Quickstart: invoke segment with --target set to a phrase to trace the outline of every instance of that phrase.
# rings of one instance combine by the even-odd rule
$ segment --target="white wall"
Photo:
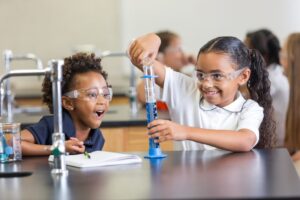
[[[222,35],[232,35],[243,39],[247,31],[262,28],[269,28],[283,41],[289,33],[300,30],[300,0],[150,0],[32,0],[0,0],[0,22],[1,26],[0,37],[0,53],[5,49],[11,49],[16,53],[32,52],[40,56],[45,64],[47,60],[55,58],[62,58],[71,54],[74,46],[82,44],[93,44],[97,49],[104,50],[122,51],[126,49],[129,42],[132,38],[145,33],[166,29],[174,31],[181,35],[187,51],[196,54],[203,44],[214,37]],[[129,68],[128,63],[121,59],[105,59],[103,63],[110,76],[111,83],[115,86],[127,91]],[[40,90],[40,82],[33,82],[38,83],[35,89],[27,89],[33,87],[23,84],[35,79],[24,79],[16,78],[14,81],[16,88],[21,89],[28,93]],[[26,64],[18,62],[18,66],[14,65],[15,69]],[[0,60],[0,72],[4,63]]]
[[[97,49],[104,50],[119,50],[121,42],[119,12],[119,5],[117,0],[50,0],[0,0],[0,22],[1,26],[0,37],[0,51],[2,55],[3,49],[10,49],[16,54],[31,52],[37,54],[43,61],[45,66],[47,61],[54,58],[62,58],[71,55],[74,46],[85,44],[93,44]],[[41,81],[37,82],[35,78],[14,78],[13,83],[17,89],[31,89],[26,93],[40,91],[41,86]],[[119,81],[121,76],[116,70],[108,68],[110,78]],[[18,69],[24,66],[32,67],[31,62],[16,62],[13,69]],[[0,65],[0,69],[3,73],[3,61],[1,58]],[[29,86],[29,82],[32,82],[36,86]]]
[[[296,0],[150,0],[122,0],[123,15],[121,19],[123,26],[123,46],[126,46],[128,40],[138,35],[163,29],[173,30],[181,35],[187,50],[192,52],[197,53],[201,46],[209,40],[217,36],[228,35],[234,36],[243,39],[247,31],[263,28],[270,28],[282,41],[290,33],[296,31],[300,31],[300,1]]]

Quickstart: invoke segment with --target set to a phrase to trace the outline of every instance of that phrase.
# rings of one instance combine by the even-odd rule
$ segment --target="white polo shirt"
[[[176,72],[170,68],[166,68],[166,72],[162,96],[162,100],[168,104],[171,120],[179,124],[188,126],[208,129],[225,130],[233,130],[248,129],[254,132],[256,136],[256,144],[259,138],[259,128],[263,118],[263,108],[258,105],[258,103],[250,99],[246,101],[243,96],[239,93],[237,99],[230,104],[222,108],[216,106],[209,103],[203,99],[201,101],[201,94],[197,85],[197,80],[194,79],[181,73]],[[174,150],[187,150],[210,149],[216,149],[214,147],[191,141],[184,141],[180,142],[174,142]]]

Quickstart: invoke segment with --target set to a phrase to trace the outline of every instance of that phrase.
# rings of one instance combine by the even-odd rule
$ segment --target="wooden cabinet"
[[[133,127],[128,127],[106,128],[101,128],[101,130],[104,136],[105,140],[104,150],[106,151],[119,152],[142,151],[147,151],[149,146],[148,143],[147,131],[146,127],[142,127],[136,126],[138,127],[131,126]],[[173,149],[173,143],[172,141],[169,141],[161,143],[161,147],[162,151],[172,151]]]

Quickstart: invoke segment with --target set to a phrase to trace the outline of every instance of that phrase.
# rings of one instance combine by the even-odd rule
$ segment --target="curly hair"
[[[223,53],[229,55],[231,59],[238,67],[238,69],[249,67],[251,71],[251,74],[247,84],[251,99],[257,102],[260,106],[264,108],[264,117],[259,129],[260,133],[259,143],[254,148],[269,148],[274,147],[276,141],[275,128],[275,122],[273,119],[273,115],[272,98],[270,94],[270,81],[268,77],[268,73],[265,62],[261,54],[256,50],[252,49],[248,49],[243,42],[238,39],[234,37],[219,37],[210,41],[201,48],[199,52],[198,57],[202,53],[207,53],[212,52]]]
[[[74,77],[76,74],[80,74],[92,71],[95,72],[99,73],[103,76],[106,81],[107,79],[107,74],[103,69],[101,65],[101,59],[95,57],[95,54],[79,53],[76,54],[71,56],[64,59],[63,72],[63,79],[61,85],[62,94],[68,92],[71,88],[73,81]],[[42,91],[43,95],[42,98],[44,103],[48,106],[50,113],[53,113],[52,90],[52,84],[50,75],[46,75],[43,81],[42,87]]]

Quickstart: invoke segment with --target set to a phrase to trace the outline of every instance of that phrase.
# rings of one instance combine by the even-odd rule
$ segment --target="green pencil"
[[[88,159],[92,159],[91,158],[90,154],[86,151],[84,152],[84,156],[88,158]]]

